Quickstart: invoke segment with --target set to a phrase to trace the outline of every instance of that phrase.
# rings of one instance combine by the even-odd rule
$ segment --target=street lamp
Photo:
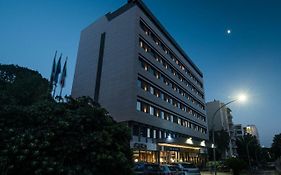
[[[215,152],[216,148],[215,143],[214,126],[214,122],[216,114],[224,107],[232,103],[237,101],[243,103],[247,101],[247,96],[244,94],[240,94],[237,98],[231,101],[230,101],[227,103],[218,108],[214,113],[212,117],[212,134],[213,150],[213,160],[215,164],[216,162],[216,156]],[[216,166],[216,164],[214,167],[215,175],[217,175]]]

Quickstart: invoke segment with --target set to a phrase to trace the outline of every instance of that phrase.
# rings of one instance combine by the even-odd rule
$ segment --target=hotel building
[[[116,121],[126,123],[131,129],[132,138],[130,143],[135,161],[157,162],[164,163],[183,161],[190,161],[200,164],[206,161],[206,149],[208,145],[208,131],[205,107],[203,77],[202,73],[146,6],[142,1],[129,1],[125,5],[113,12],[103,16],[83,30],[81,34],[72,90],[72,97],[89,96],[108,110],[111,115]]]

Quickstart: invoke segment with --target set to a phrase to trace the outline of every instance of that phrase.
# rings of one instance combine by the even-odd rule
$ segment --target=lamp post
[[[226,103],[218,108],[214,113],[212,116],[212,141],[214,146],[213,147],[213,159],[214,163],[216,163],[216,151],[215,153],[216,149],[215,141],[214,126],[214,122],[216,114],[224,107],[234,102],[239,101],[243,102],[246,101],[247,97],[244,95],[240,95],[238,98],[228,102],[229,103]],[[214,168],[215,175],[217,175],[216,165],[215,164]]]

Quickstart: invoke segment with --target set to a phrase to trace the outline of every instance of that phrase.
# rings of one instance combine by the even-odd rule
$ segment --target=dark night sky
[[[206,101],[216,99],[226,102],[234,98],[237,93],[241,92],[248,93],[249,101],[245,104],[231,104],[235,123],[250,124],[256,124],[259,130],[262,145],[270,146],[274,135],[281,132],[281,109],[279,105],[281,98],[280,92],[281,86],[281,1],[276,0],[151,0],[143,0],[146,4],[202,71],[204,73]],[[120,7],[127,0],[59,0],[27,0],[23,1],[13,0],[0,0],[0,63],[9,64],[16,64],[38,70],[44,77],[49,78],[54,51],[58,50],[69,57],[67,86],[65,93],[70,94],[79,40],[80,31],[101,16]],[[232,30],[231,34],[227,34],[227,29]]]

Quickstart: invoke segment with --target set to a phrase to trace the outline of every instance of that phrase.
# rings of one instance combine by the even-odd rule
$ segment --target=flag
[[[56,67],[56,58],[57,52],[56,50],[55,55],[53,60],[53,64],[50,78],[50,86],[54,85],[53,84],[54,79],[55,75]]]
[[[58,61],[56,68],[54,80],[55,84],[57,84],[59,75],[61,72],[61,60],[62,54],[61,54]]]
[[[62,73],[60,79],[60,84],[62,89],[65,85],[65,79],[67,75],[67,69],[66,64],[67,66],[67,61],[68,57],[67,56],[63,67]]]

